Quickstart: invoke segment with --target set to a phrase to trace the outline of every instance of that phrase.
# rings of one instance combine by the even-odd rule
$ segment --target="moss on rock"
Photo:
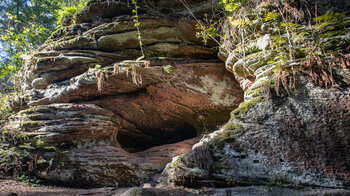
[[[233,118],[233,119],[240,116],[240,115],[244,114],[250,110],[252,108],[258,103],[264,101],[264,98],[260,96],[258,97],[252,98],[251,100],[244,102],[241,104],[240,105],[238,108],[231,112],[231,118]]]

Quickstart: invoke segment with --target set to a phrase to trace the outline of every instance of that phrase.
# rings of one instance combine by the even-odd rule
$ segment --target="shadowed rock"
[[[234,74],[244,90],[244,102],[231,113],[231,119],[223,128],[209,135],[196,144],[191,152],[173,159],[163,174],[176,184],[196,187],[212,185],[219,186],[260,185],[295,186],[306,185],[326,187],[337,187],[348,188],[350,184],[350,124],[350,109],[349,78],[350,56],[348,32],[339,32],[327,37],[320,36],[304,38],[303,42],[315,41],[318,37],[321,44],[312,46],[316,50],[320,47],[324,52],[316,59],[312,59],[312,53],[302,53],[298,52],[305,45],[294,43],[292,51],[293,58],[274,63],[283,50],[277,52],[273,36],[284,36],[269,28],[272,31],[264,31],[266,26],[271,25],[269,21],[259,24],[256,18],[246,28],[252,28],[264,33],[252,38],[247,34],[247,42],[239,43],[237,48],[228,51],[222,50],[222,57],[226,57],[226,68]],[[214,160],[213,167],[203,167],[198,160],[198,156],[202,156],[205,148],[207,160]],[[335,8],[329,4],[336,5],[339,1],[323,1],[318,5],[321,11]],[[262,16],[264,3],[254,8],[253,13]],[[305,63],[305,59],[310,59],[309,64]],[[331,61],[338,58],[343,60]],[[271,7],[264,11],[270,11]],[[331,29],[328,33],[334,33]],[[344,8],[338,6],[340,10]]]

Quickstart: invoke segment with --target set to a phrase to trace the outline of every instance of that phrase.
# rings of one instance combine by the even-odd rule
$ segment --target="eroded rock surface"
[[[248,42],[243,43],[229,52],[222,50],[222,56],[227,57],[226,62],[227,69],[234,73],[245,92],[245,102],[232,112],[230,121],[226,126],[202,139],[189,153],[174,158],[172,163],[168,165],[163,175],[168,176],[170,181],[187,186],[201,186],[209,184],[220,186],[253,185],[259,184],[285,186],[296,186],[305,185],[329,187],[350,187],[350,171],[349,146],[350,142],[349,113],[350,106],[349,81],[349,45],[348,32],[339,32],[327,38],[320,36],[320,41],[325,48],[323,55],[318,56],[318,60],[312,58],[312,53],[300,52],[303,44],[294,43],[294,48],[288,52],[296,59],[288,61],[278,59],[283,51],[273,46],[274,42],[273,37],[278,34],[276,29],[265,30],[272,22],[259,23],[259,18],[268,13],[270,8],[267,4],[262,3],[254,9],[257,18],[246,28],[254,28],[263,34],[252,38],[247,35]],[[345,54],[340,57],[333,55],[333,59],[342,58],[330,65],[331,61],[321,64],[322,58],[328,58],[327,54]],[[305,63],[304,59],[309,59],[311,63]],[[309,41],[315,37],[308,37]],[[207,160],[204,165],[202,160]],[[344,28],[349,29],[348,24]],[[345,38],[339,41],[339,37]]]
[[[258,103],[246,112],[241,114],[236,118],[231,119],[228,125],[223,129],[202,140],[192,153],[174,160],[178,167],[173,167],[169,172],[175,182],[195,186],[206,184],[210,182],[219,186],[262,184],[293,186],[305,184],[309,185],[329,187],[349,187],[349,150],[348,145],[350,141],[349,132],[349,91],[328,90],[312,87],[306,88],[305,83],[298,86],[299,91],[298,95],[287,98],[274,97],[269,101]],[[206,153],[205,160],[215,160],[212,164],[205,167],[199,165],[198,157],[202,154],[196,151],[197,148],[205,148]]]
[[[349,64],[349,25],[345,16],[337,18],[334,28],[329,28],[315,39],[317,27],[303,27],[304,34],[301,41],[288,46],[275,46],[290,39],[290,33],[280,17],[269,19],[268,14],[274,6],[262,1],[247,18],[253,20],[246,25],[254,34],[241,35],[245,41],[236,46],[226,45],[221,46],[220,56],[227,64],[220,63],[217,59],[217,45],[212,39],[205,44],[195,36],[195,22],[184,17],[189,16],[188,8],[180,7],[182,1],[142,1],[140,12],[140,29],[145,57],[134,61],[142,55],[139,45],[138,33],[133,25],[131,14],[132,6],[125,1],[102,1],[93,1],[72,19],[76,22],[57,30],[43,46],[26,59],[25,96],[11,108],[18,112],[10,118],[3,132],[10,144],[4,148],[11,150],[13,146],[30,155],[18,165],[24,171],[54,182],[80,186],[133,186],[145,183],[161,172],[170,160],[158,183],[168,180],[179,185],[199,187],[212,185],[226,187],[241,185],[254,185],[246,188],[216,190],[213,194],[227,194],[251,191],[255,194],[265,194],[256,185],[295,187],[305,185],[348,189],[350,185],[349,89],[350,83]],[[199,17],[206,12],[215,1],[195,1],[189,1],[188,7]],[[304,49],[308,41],[323,45],[320,55]],[[200,135],[215,129],[228,120],[225,126],[201,139]],[[303,5],[292,5],[292,11],[298,14]],[[133,188],[127,193],[147,191],[140,188]],[[278,187],[277,194],[288,194]],[[324,6],[319,9],[320,14],[328,10]],[[227,114],[233,110],[230,120]]]
[[[215,129],[228,120],[230,111],[236,108],[243,100],[243,92],[232,74],[226,71],[224,65],[216,58],[217,48],[214,41],[209,41],[206,46],[195,35],[196,31],[195,22],[182,17],[188,15],[185,8],[174,11],[175,17],[163,17],[162,10],[150,9],[145,4],[140,14],[140,27],[145,59],[134,61],[141,56],[137,31],[132,21],[131,6],[121,7],[124,1],[92,1],[82,13],[75,15],[75,24],[58,29],[39,50],[34,52],[26,59],[25,92],[25,100],[21,107],[13,108],[17,113],[10,118],[3,132],[12,143],[5,148],[11,148],[13,144],[20,149],[25,145],[29,153],[22,170],[37,176],[54,182],[80,186],[129,186],[138,185],[151,179],[153,175],[161,172],[172,157],[188,152],[198,140],[197,136]],[[165,7],[169,2],[158,2]],[[192,7],[199,2],[191,2]]]

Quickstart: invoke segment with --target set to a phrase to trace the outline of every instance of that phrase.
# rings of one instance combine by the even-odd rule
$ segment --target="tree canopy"
[[[1,51],[0,60],[0,83],[6,83],[5,88],[0,91],[8,91],[8,88],[14,85],[7,85],[14,74],[20,70],[22,65],[22,61],[21,56],[27,52],[38,47],[40,45],[47,39],[53,30],[58,26],[56,21],[59,20],[68,8],[75,7],[82,4],[83,0],[0,0],[0,53]]]

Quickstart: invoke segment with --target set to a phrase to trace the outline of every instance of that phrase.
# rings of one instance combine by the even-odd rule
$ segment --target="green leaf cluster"
[[[81,0],[76,3],[66,7],[64,6],[63,5],[60,9],[56,10],[56,15],[57,22],[56,20],[57,28],[58,28],[62,26],[62,21],[67,18],[72,19],[73,15],[83,10],[83,8],[87,5],[88,1]]]
[[[246,1],[247,0],[220,0],[219,5],[220,6],[225,10],[230,13],[231,13],[240,8],[241,8]]]
[[[142,38],[141,34],[140,27],[141,24],[139,20],[138,9],[140,9],[140,6],[137,5],[137,0],[133,0],[131,1],[134,6],[134,9],[132,10],[133,16],[134,27],[136,27],[137,31],[137,39],[138,39],[141,52],[142,56],[135,60],[138,61],[144,58],[145,56],[143,49],[143,45]]]
[[[1,92],[6,92],[15,90],[14,86],[18,85],[19,77],[13,76],[21,69],[23,64],[22,59],[23,55],[43,44],[57,25],[56,20],[57,20],[66,15],[77,11],[85,5],[85,0],[4,0],[0,0],[0,12],[1,16],[0,25],[0,50],[1,54],[0,59],[0,86],[6,86],[6,88],[1,88]]]
[[[345,19],[345,13],[332,12],[328,12],[325,14],[314,18],[314,22],[316,22],[316,23],[313,27],[313,33],[316,33],[321,34],[322,37],[332,36],[332,34],[327,34],[326,32],[334,31],[343,29],[350,24],[350,20],[349,19]]]
[[[280,14],[275,12],[269,12],[265,15],[264,20],[264,22],[266,22],[278,19],[280,16]]]

